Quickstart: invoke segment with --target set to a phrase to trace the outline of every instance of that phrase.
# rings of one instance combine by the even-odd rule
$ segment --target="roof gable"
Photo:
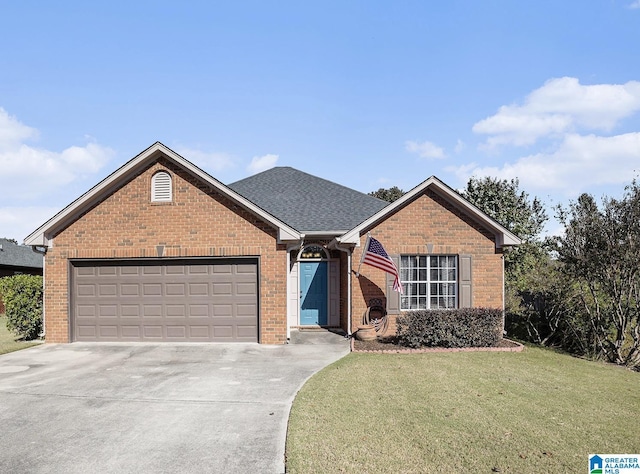
[[[161,143],[157,142],[151,146],[125,164],[73,202],[24,239],[26,244],[34,246],[49,245],[52,237],[77,219],[85,212],[131,179],[139,171],[151,163],[162,157],[169,160],[239,205],[260,218],[278,230],[278,241],[298,240],[301,236],[296,230],[254,204],[173,151]]]
[[[311,175],[290,167],[276,167],[228,185],[232,189],[284,222],[303,233],[325,233],[338,235],[354,227],[389,204],[379,199],[330,181]]]
[[[383,221],[397,210],[413,201],[425,193],[427,189],[431,190],[471,217],[493,233],[495,237],[496,247],[512,246],[521,244],[521,239],[465,199],[458,193],[434,176],[432,176],[395,201],[373,215],[352,229],[336,239],[339,243],[352,244],[359,244],[361,233]]]

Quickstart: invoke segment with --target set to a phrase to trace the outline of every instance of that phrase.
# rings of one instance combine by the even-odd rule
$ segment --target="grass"
[[[300,391],[292,406],[287,439],[287,467],[289,473],[435,473],[439,472],[508,473],[550,472],[557,473],[588,472],[588,453],[640,453],[640,374],[617,367],[575,358],[548,350],[528,346],[522,353],[363,354],[353,353],[328,367],[311,378]]]
[[[0,317],[0,354],[3,354],[31,347],[40,343],[39,341],[22,341],[7,329],[6,325],[7,319],[3,313]]]

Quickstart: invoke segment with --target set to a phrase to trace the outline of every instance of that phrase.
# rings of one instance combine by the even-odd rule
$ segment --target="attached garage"
[[[231,259],[131,260],[71,260],[71,341],[224,342],[258,342],[258,261],[254,258]]]

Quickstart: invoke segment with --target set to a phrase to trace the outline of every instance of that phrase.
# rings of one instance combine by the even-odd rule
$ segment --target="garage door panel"
[[[116,276],[117,274],[117,268],[115,267],[98,267],[97,270],[97,275],[102,276],[107,276],[105,277],[112,276]]]
[[[136,325],[121,325],[121,339],[132,340],[139,340],[141,337],[141,330],[140,326]]]
[[[118,315],[118,310],[116,305],[100,305],[98,308],[98,316],[101,318],[110,318],[117,317]]]
[[[145,317],[150,318],[148,317],[154,318],[161,317],[163,313],[163,307],[160,305],[148,305],[148,304],[142,306],[142,316]]]
[[[114,325],[105,325],[103,324],[97,327],[101,338],[110,339],[112,340],[117,339],[118,335],[118,326]]]
[[[241,338],[251,338],[254,334],[254,329],[252,325],[245,325],[247,326],[238,325],[237,328],[237,336]]]
[[[242,264],[238,264],[236,267],[236,272],[239,274],[244,274],[257,275],[257,267],[254,265]]]
[[[223,282],[225,283],[213,283],[212,287],[212,291],[213,295],[219,296],[226,295],[232,295],[232,284],[227,282]]]
[[[131,296],[132,297],[136,297],[140,296],[140,285],[133,283],[120,283],[120,296],[123,297]]]
[[[211,273],[211,270],[210,265],[188,265],[186,268],[187,274],[192,275],[207,275]]]
[[[253,282],[249,283],[245,283],[237,283],[235,286],[235,294],[238,295],[251,295],[255,294],[255,285]]]
[[[124,318],[130,317],[132,318],[136,318],[140,317],[140,307],[137,305],[131,305],[123,304],[121,305],[120,306],[120,316]]]
[[[164,267],[165,273],[167,275],[184,275],[186,271],[185,266],[181,265],[171,265],[173,266],[168,266]]]
[[[120,267],[120,275],[123,276],[131,275],[134,276],[138,276],[140,273],[140,267],[136,266],[124,266]]]
[[[209,284],[205,282],[206,283],[188,283],[188,292],[190,297],[201,296],[209,296]]]
[[[162,266],[158,265],[154,266],[149,266],[145,265],[145,266],[140,267],[141,273],[143,275],[162,275]]]
[[[187,316],[186,312],[186,308],[185,305],[181,305],[169,304],[170,305],[166,305],[166,316],[169,317],[179,317],[183,319]]]
[[[200,318],[204,317],[207,318],[210,314],[210,310],[208,305],[204,304],[196,305],[198,304],[189,304],[189,317],[194,318]]]
[[[248,317],[257,318],[257,304],[237,304],[236,307],[236,315],[239,317]]]
[[[187,294],[186,289],[186,283],[166,283],[165,286],[165,293],[167,297],[175,296],[179,296],[183,297]]]
[[[162,284],[158,282],[159,283],[147,283],[142,285],[142,296],[153,297],[162,296]]]
[[[257,342],[258,314],[258,274],[256,261],[236,261],[169,262],[165,261],[75,262],[72,268],[72,320],[73,340],[84,341],[184,341]]]
[[[221,265],[217,265],[213,266],[213,273],[216,274],[231,274],[232,270],[232,266],[228,265],[220,264]]]
[[[96,326],[82,326],[78,328],[78,334],[82,337],[91,339],[96,338],[97,335]]]
[[[76,316],[81,318],[86,317],[90,318],[94,318],[96,314],[96,306],[94,305],[77,305],[76,308]]]
[[[84,296],[94,297],[96,294],[96,285],[92,284],[87,284],[83,283],[77,285],[77,292],[76,292],[79,297],[86,297]]]
[[[211,332],[209,326],[205,326],[189,325],[189,337],[192,339],[198,339],[202,340],[207,341],[211,339]]]

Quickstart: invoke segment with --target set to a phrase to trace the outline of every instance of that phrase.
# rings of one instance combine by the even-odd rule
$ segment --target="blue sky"
[[[455,188],[463,187],[471,175],[520,179],[521,188],[550,205],[567,202],[584,192],[617,196],[640,170],[640,0],[482,1],[166,2],[162,1],[50,2],[0,0],[0,235],[21,240],[89,188],[157,140],[165,144],[227,184],[273,166],[290,166],[365,192],[396,185],[407,190],[434,174]]]

